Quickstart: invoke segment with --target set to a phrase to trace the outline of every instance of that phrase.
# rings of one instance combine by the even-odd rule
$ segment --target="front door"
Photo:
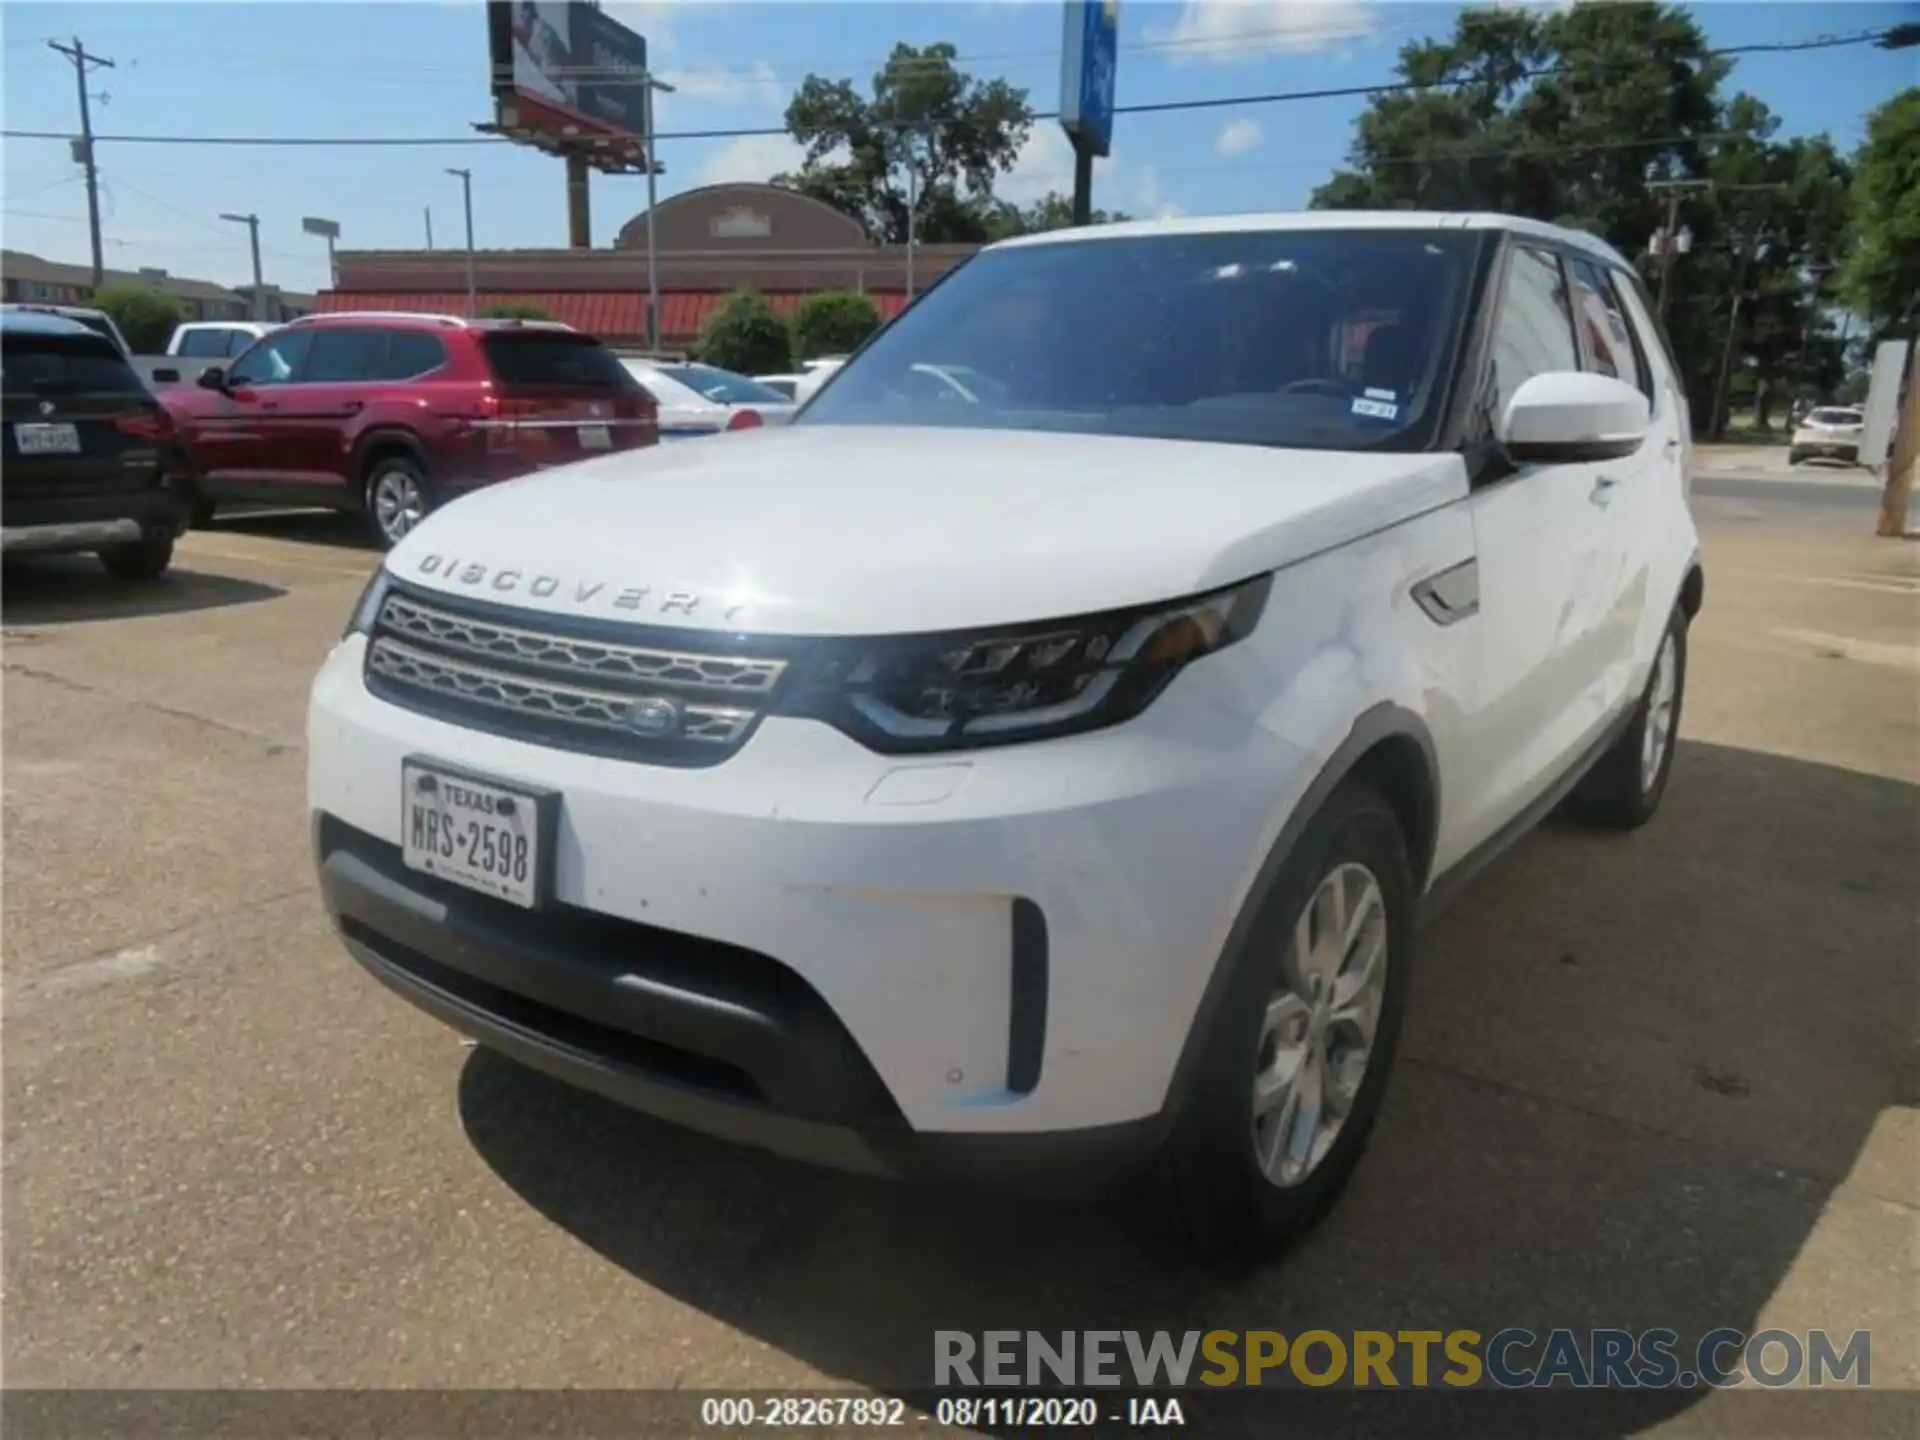
[[[279,399],[300,365],[310,338],[308,331],[286,330],[267,336],[243,353],[226,373],[223,390],[196,389],[176,402],[187,433],[189,448],[209,499],[276,500],[272,482],[276,441],[279,437]]]
[[[1529,465],[1487,478],[1468,499],[1475,532],[1482,639],[1470,702],[1477,712],[1461,730],[1472,737],[1447,848],[1457,857],[1493,837],[1572,767],[1604,726],[1602,629],[1610,493],[1608,467],[1590,464]],[[1581,362],[1559,258],[1546,251],[1518,244],[1510,250],[1498,299],[1492,359],[1496,414],[1500,414],[1522,382],[1537,374],[1578,370]]]

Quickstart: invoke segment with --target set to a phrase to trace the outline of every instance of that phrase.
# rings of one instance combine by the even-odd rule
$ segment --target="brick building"
[[[903,307],[907,290],[906,247],[873,245],[858,222],[821,201],[766,184],[726,184],[692,190],[660,202],[654,213],[662,346],[690,348],[708,319],[740,288],[756,289],[778,313],[790,313],[804,296],[827,289],[866,293],[886,319]],[[622,227],[611,249],[481,250],[474,256],[477,308],[523,304],[614,343],[637,344],[645,341],[647,296],[646,217],[642,213]],[[459,249],[424,251],[340,251],[338,289],[317,296],[316,310],[397,309],[464,314],[466,303],[466,253]],[[921,245],[915,248],[914,287],[921,290],[976,250],[973,245]]]
[[[105,269],[102,280],[105,287],[128,286],[155,290],[175,300],[185,321],[252,319],[252,286],[229,287],[208,281],[171,275],[164,269],[145,267],[134,271]],[[89,265],[50,261],[29,252],[10,250],[0,251],[0,298],[11,302],[89,306],[94,292]],[[282,322],[312,310],[315,297],[265,286],[267,319]]]

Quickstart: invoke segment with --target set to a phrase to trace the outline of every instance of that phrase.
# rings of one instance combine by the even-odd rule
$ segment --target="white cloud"
[[[1230,63],[1282,52],[1309,52],[1373,34],[1381,25],[1367,0],[1188,0],[1171,30],[1150,28],[1146,37],[1176,63]]]
[[[797,171],[806,157],[802,147],[786,135],[739,136],[726,142],[703,161],[698,170],[698,185],[729,183],[766,183],[777,173]]]
[[[1218,155],[1228,157],[1244,155],[1258,148],[1263,142],[1263,133],[1259,124],[1250,118],[1242,117],[1230,121],[1223,127],[1215,142],[1215,150]]]
[[[1019,150],[1013,168],[996,182],[994,189],[997,197],[1022,206],[1038,201],[1053,192],[1071,195],[1074,175],[1074,156],[1070,141],[1056,122],[1042,121],[1034,124]]]
[[[994,188],[997,198],[1025,207],[1053,193],[1070,196],[1073,190],[1074,156],[1070,142],[1056,123],[1038,122],[1019,151],[1014,168],[998,180]],[[1180,207],[1162,196],[1158,172],[1153,166],[1130,167],[1118,156],[1095,161],[1093,202],[1096,209],[1122,212],[1138,218],[1166,218],[1182,213]]]

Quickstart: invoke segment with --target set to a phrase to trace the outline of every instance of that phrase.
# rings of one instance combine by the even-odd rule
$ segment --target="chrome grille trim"
[[[485,667],[457,657],[433,654],[386,635],[376,635],[367,652],[367,670],[396,683],[458,701],[539,720],[568,722],[618,734],[646,743],[632,728],[631,715],[637,696],[588,688]],[[679,701],[682,718],[673,738],[709,745],[728,746],[739,740],[757,717],[753,709]]]
[[[426,605],[397,593],[385,599],[377,627],[449,651],[484,659],[504,660],[567,675],[635,682],[678,690],[718,691],[751,701],[770,694],[786,669],[785,660],[692,654],[575,638],[481,619]]]

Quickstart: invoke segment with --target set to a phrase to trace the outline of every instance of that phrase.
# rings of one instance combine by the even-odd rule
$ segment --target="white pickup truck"
[[[110,338],[150,390],[194,382],[206,365],[223,364],[252,345],[256,340],[277,327],[267,322],[237,321],[184,322],[175,326],[164,354],[153,356],[136,355],[108,312],[95,308],[38,304],[8,304],[7,310],[28,310],[63,316]]]

